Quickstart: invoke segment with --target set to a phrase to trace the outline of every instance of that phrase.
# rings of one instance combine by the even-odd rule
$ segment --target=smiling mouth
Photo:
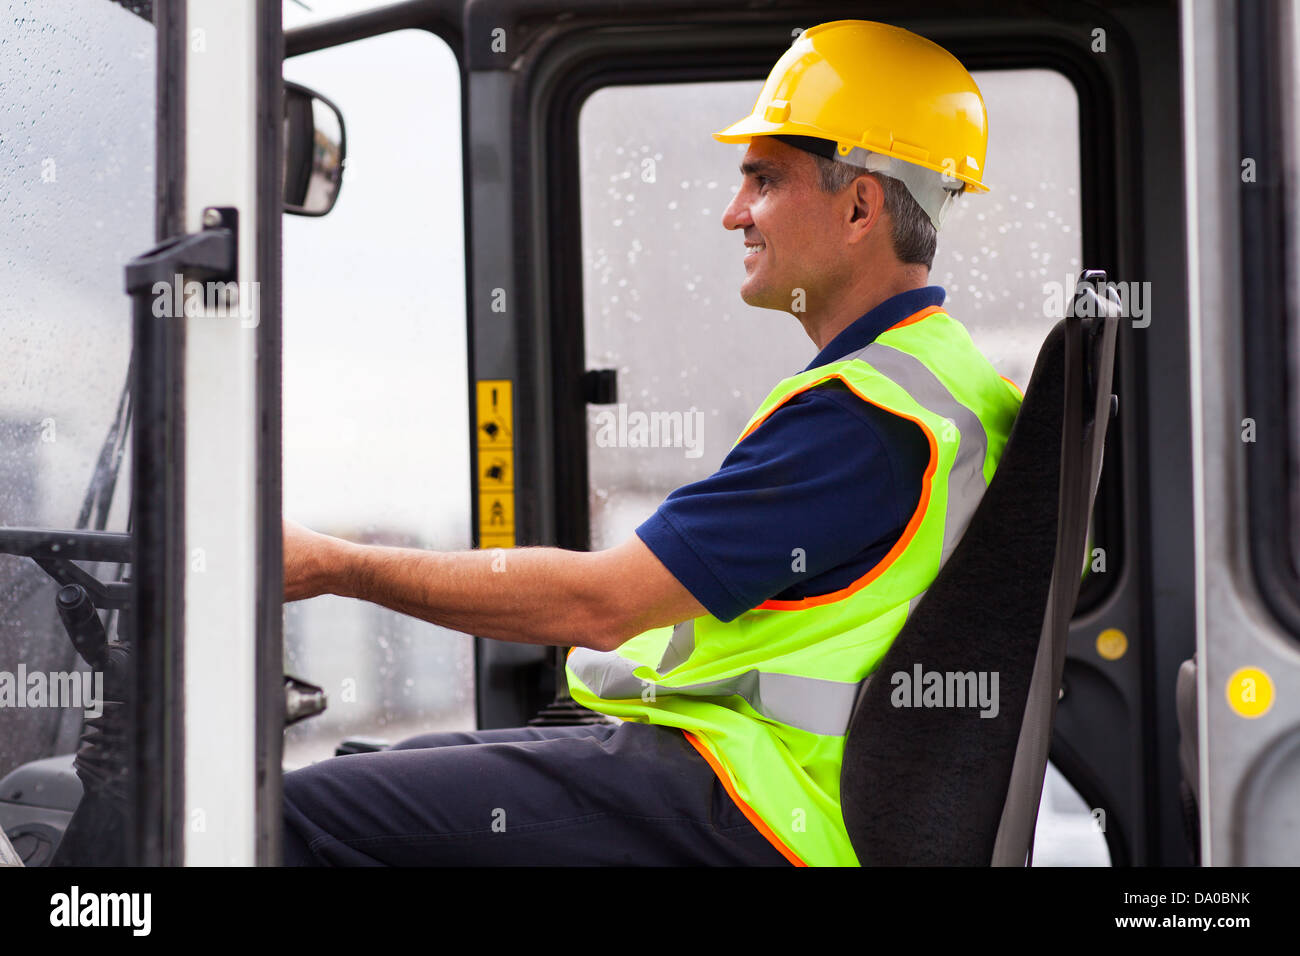
[[[745,257],[747,258],[751,257],[764,250],[766,247],[766,243],[746,243],[745,246],[746,250]]]

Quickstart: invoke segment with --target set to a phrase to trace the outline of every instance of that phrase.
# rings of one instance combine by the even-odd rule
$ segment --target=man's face
[[[810,154],[768,136],[754,136],[741,163],[742,186],[723,214],[724,228],[743,231],[745,280],[740,289],[742,299],[749,305],[790,311],[800,288],[810,306],[821,290],[837,280],[843,268],[842,215],[837,221],[836,208],[852,201],[826,193],[819,187],[816,159]]]

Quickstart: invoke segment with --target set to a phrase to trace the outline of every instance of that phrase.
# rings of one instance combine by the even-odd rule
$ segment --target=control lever
[[[79,584],[64,585],[56,594],[56,605],[59,616],[74,646],[82,658],[92,669],[102,670],[107,662],[107,635],[102,622],[86,589]]]
[[[90,594],[80,584],[69,584],[59,589],[56,595],[56,605],[59,616],[72,643],[83,660],[94,670],[104,673],[104,692],[106,701],[124,702],[126,697],[130,651],[125,644],[108,640],[106,632]]]

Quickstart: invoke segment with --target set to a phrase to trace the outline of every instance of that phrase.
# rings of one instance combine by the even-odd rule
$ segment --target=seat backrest
[[[915,608],[877,670],[864,685],[848,728],[841,778],[841,805],[850,840],[862,865],[1023,865],[1030,853],[1064,659],[1065,638],[1080,583],[1090,513],[1101,468],[1101,448],[1110,414],[1116,316],[1091,290],[1105,275],[1088,271],[1082,279],[1069,316],[1054,327],[1044,344],[997,470],[961,541]]]

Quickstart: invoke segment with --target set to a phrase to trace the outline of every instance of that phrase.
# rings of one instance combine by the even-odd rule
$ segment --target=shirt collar
[[[807,367],[805,371],[825,365],[838,360],[869,345],[881,334],[892,326],[927,307],[942,305],[947,294],[942,286],[926,286],[898,294],[882,302],[849,325],[824,347]]]

